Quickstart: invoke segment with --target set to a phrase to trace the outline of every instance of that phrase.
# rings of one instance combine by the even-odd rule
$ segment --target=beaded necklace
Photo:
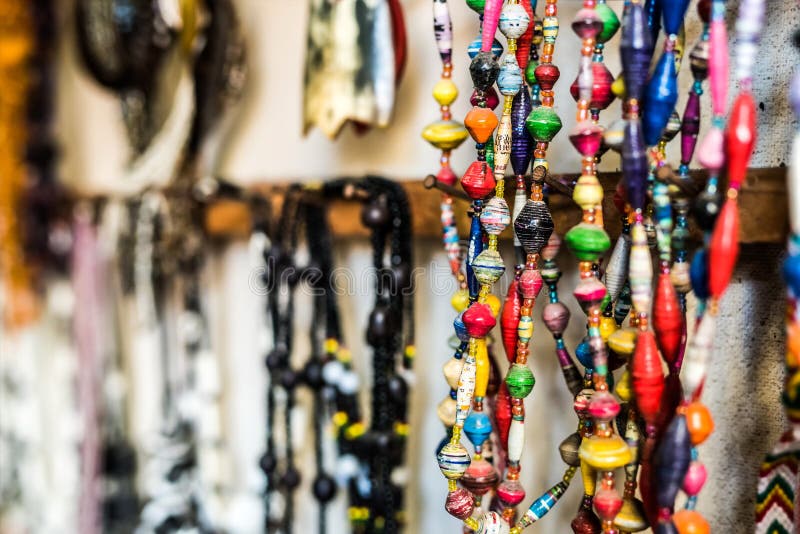
[[[788,243],[788,256],[783,264],[783,274],[787,284],[786,342],[785,379],[782,399],[789,424],[787,429],[762,462],[757,489],[755,513],[756,521],[756,534],[767,534],[771,532],[796,532],[799,525],[797,497],[800,493],[800,352],[797,345],[800,340],[800,269],[800,201],[800,130],[797,130],[793,141],[788,179],[789,214],[791,233]],[[800,69],[794,75],[790,89],[790,101],[796,115],[800,117]]]

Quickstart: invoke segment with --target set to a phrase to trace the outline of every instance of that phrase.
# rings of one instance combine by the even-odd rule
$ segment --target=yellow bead
[[[616,384],[615,391],[622,401],[626,402],[631,399],[631,381],[630,372],[626,369],[620,379]]]
[[[364,434],[366,430],[364,424],[360,422],[356,422],[351,425],[345,429],[345,438],[348,440],[352,440]]]
[[[625,95],[625,89],[624,76],[620,75],[612,82],[611,89],[614,95],[621,99],[623,99]]]
[[[339,348],[339,345],[337,340],[333,338],[327,338],[324,343],[324,351],[328,354],[335,354]]]
[[[643,504],[639,499],[626,497],[623,501],[623,505],[614,520],[614,525],[622,531],[627,532],[639,532],[648,528],[649,524],[645,517]]]
[[[603,197],[603,189],[596,176],[590,175],[581,175],[573,191],[573,200],[584,210],[588,210],[597,207],[602,203]]]
[[[609,348],[621,356],[629,356],[634,352],[636,337],[636,331],[631,328],[624,328],[615,331],[607,339]]]
[[[489,379],[490,369],[490,365],[486,340],[485,338],[477,339],[476,368],[476,373],[474,395],[476,397],[485,397]]]
[[[469,294],[467,289],[461,289],[456,292],[451,299],[451,304],[455,310],[460,313],[468,308],[469,304]]]
[[[406,345],[404,353],[406,358],[411,359],[415,358],[416,356],[416,347],[413,345]]]
[[[608,317],[602,316],[599,327],[600,334],[604,342],[607,342],[609,338],[618,328],[616,323],[612,317]]]
[[[584,438],[579,449],[579,454],[581,459],[596,469],[603,471],[611,470],[622,467],[632,461],[632,457],[631,450],[623,439],[619,435],[615,434],[610,437],[604,438],[593,436]]]
[[[588,495],[594,495],[596,491],[597,471],[590,465],[582,460],[581,463],[581,476],[584,488],[584,493]]]
[[[458,89],[455,83],[450,79],[440,79],[435,85],[433,91],[433,96],[440,106],[449,106],[455,101],[458,95]]]
[[[440,150],[452,150],[456,148],[466,140],[469,134],[465,127],[459,122],[451,120],[438,120],[428,125],[422,132],[422,137],[432,145]]]
[[[501,303],[499,298],[495,294],[491,294],[486,297],[485,303],[490,307],[493,316],[497,317],[501,309]]]

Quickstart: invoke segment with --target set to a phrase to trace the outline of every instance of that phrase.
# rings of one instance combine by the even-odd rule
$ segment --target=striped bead
[[[527,29],[530,21],[529,16],[521,4],[506,4],[503,8],[499,20],[499,31],[508,39],[517,39],[523,35]]]
[[[486,285],[493,285],[499,278],[503,276],[505,269],[505,265],[497,250],[489,248],[482,251],[472,263],[472,269],[479,283]]]
[[[520,91],[523,82],[521,70],[514,55],[507,54],[504,58],[500,66],[500,71],[497,80],[497,85],[502,95],[509,96],[514,96]]]
[[[521,316],[519,320],[517,331],[518,337],[521,342],[526,343],[530,340],[533,334],[534,328],[533,321],[530,316]]]
[[[470,455],[464,446],[459,443],[447,443],[439,452],[437,456],[437,460],[442,473],[447,479],[456,480],[462,477],[464,473],[469,466],[470,462]]]
[[[491,235],[500,235],[511,222],[510,210],[504,198],[498,197],[492,197],[487,203],[480,215],[480,221],[485,232]]]
[[[475,530],[476,534],[509,534],[509,526],[498,513],[489,511],[483,514],[478,520],[478,528]]]
[[[545,16],[542,22],[542,34],[545,41],[552,43],[556,40],[558,33],[559,29],[559,25],[558,18],[554,16]]]

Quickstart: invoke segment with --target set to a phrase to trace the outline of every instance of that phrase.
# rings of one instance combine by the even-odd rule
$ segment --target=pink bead
[[[562,302],[558,302],[554,303],[548,303],[543,310],[543,320],[548,330],[552,333],[558,335],[563,333],[569,321],[570,313],[567,307]]]
[[[595,302],[601,302],[607,293],[607,289],[600,281],[593,277],[581,279],[574,291],[574,295],[577,300],[583,304]]]
[[[496,320],[493,315],[490,306],[486,304],[475,302],[463,313],[462,318],[468,334],[474,338],[481,338],[486,336],[496,324]]]
[[[470,492],[462,488],[460,488],[448,493],[445,505],[445,509],[449,514],[458,519],[463,520],[471,516],[474,508],[474,499]]]
[[[437,180],[448,185],[454,185],[457,180],[457,177],[453,171],[451,167],[447,166],[441,168],[437,174]]]
[[[711,128],[701,142],[697,152],[698,160],[705,168],[714,171],[718,171],[724,166],[724,141],[723,132],[717,128]]]
[[[606,488],[601,488],[595,495],[593,502],[596,513],[601,520],[612,521],[620,510],[623,503],[622,499],[615,490]]]
[[[496,494],[504,506],[512,507],[516,506],[522,502],[526,496],[524,489],[521,485],[518,480],[505,480],[496,488]]]
[[[611,394],[606,391],[602,391],[596,393],[592,398],[589,407],[589,413],[593,418],[603,420],[610,420],[617,416],[620,410],[620,406],[616,399]]]
[[[496,32],[503,2],[503,0],[486,0],[484,8],[483,18],[482,41],[481,51],[486,52],[491,52],[492,46]]]
[[[486,91],[484,95],[486,107],[493,110],[497,108],[500,102],[498,93],[493,86]],[[474,90],[472,94],[470,99],[470,103],[474,106],[478,105],[480,101],[476,90]]]
[[[709,75],[711,88],[712,102],[712,110],[715,115],[724,115],[727,103],[728,75],[728,58],[727,35],[726,28],[724,20],[713,20],[710,25],[710,42]]]
[[[591,404],[591,399],[594,393],[594,390],[588,389],[584,389],[578,393],[575,397],[573,405],[574,410],[578,416],[583,417],[588,413],[590,402]]]
[[[599,150],[603,137],[601,127],[590,120],[585,120],[576,124],[570,132],[569,137],[570,141],[578,152],[585,157],[595,155]]]
[[[524,269],[520,277],[519,284],[519,290],[523,297],[527,299],[535,299],[541,290],[543,285],[543,280],[539,271],[531,269]]]
[[[685,493],[689,496],[695,496],[700,492],[706,481],[707,477],[707,470],[705,466],[698,461],[692,461],[690,464],[683,481],[682,487]]]
[[[554,259],[557,255],[559,251],[562,242],[560,236],[556,232],[552,232],[548,241],[545,247],[544,246],[540,252],[541,256],[544,260],[550,260]]]

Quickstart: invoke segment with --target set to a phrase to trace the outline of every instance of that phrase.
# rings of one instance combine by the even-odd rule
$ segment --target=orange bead
[[[701,514],[695,511],[683,509],[675,513],[672,518],[679,534],[710,534],[710,525]]]
[[[697,445],[705,441],[712,432],[714,428],[714,423],[710,412],[706,406],[699,402],[692,402],[686,408],[686,418],[691,440],[693,445]]]
[[[494,130],[498,126],[498,121],[497,117],[491,109],[474,106],[468,113],[465,118],[464,123],[471,136],[476,143],[486,143]]]
[[[787,364],[791,367],[796,367],[800,366],[800,324],[792,322],[787,326]]]

